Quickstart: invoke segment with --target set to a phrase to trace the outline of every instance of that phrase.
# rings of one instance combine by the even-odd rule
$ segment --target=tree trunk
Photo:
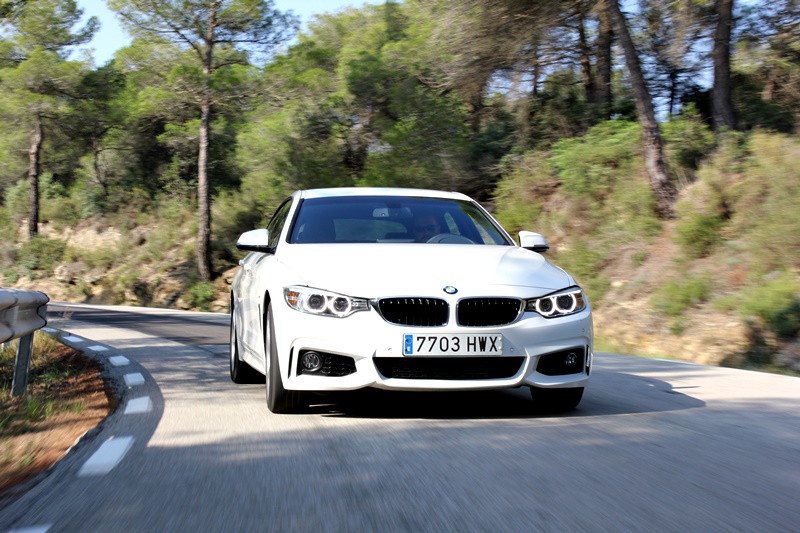
[[[198,227],[197,262],[198,274],[201,281],[210,281],[212,277],[211,246],[211,220],[210,187],[208,172],[209,163],[211,114],[212,100],[209,86],[213,70],[214,34],[216,26],[216,10],[212,9],[208,20],[205,40],[204,55],[202,59],[206,86],[200,103],[201,115],[200,128],[198,138],[199,149],[198,154]]]
[[[95,180],[101,187],[102,189],[103,198],[108,198],[108,187],[104,177],[101,174],[100,164],[99,160],[100,156],[100,139],[97,137],[92,137],[92,144],[93,168]]]
[[[598,15],[599,21],[597,41],[597,61],[596,72],[597,80],[595,84],[595,104],[599,107],[601,119],[607,120],[611,117],[612,105],[612,51],[613,27],[608,10],[601,6]]]
[[[596,98],[596,90],[594,84],[594,77],[592,74],[592,69],[590,55],[590,49],[586,35],[584,5],[578,2],[577,7],[579,45],[580,49],[580,61],[582,82],[584,87],[584,92],[587,103],[593,102]]]
[[[33,239],[38,233],[39,209],[39,179],[41,164],[41,159],[40,159],[44,136],[43,127],[41,116],[37,113],[30,145],[29,150],[29,173],[28,171],[30,185],[29,204],[29,219],[28,230],[29,238]]]
[[[209,133],[210,125],[210,103],[206,101],[201,104],[201,119],[199,135],[198,174],[198,230],[197,261],[198,273],[201,281],[210,281],[212,277],[211,256],[211,225],[210,192],[208,173]]]
[[[715,5],[717,17],[717,24],[714,37],[714,45],[712,53],[714,68],[714,83],[712,91],[712,118],[715,129],[737,129],[737,124],[732,99],[730,64],[730,44],[733,20],[733,6],[734,0],[716,0]]]
[[[624,52],[629,73],[637,111],[637,115],[643,131],[644,141],[645,163],[649,178],[651,188],[656,200],[656,209],[660,217],[666,219],[674,217],[674,205],[676,198],[676,190],[666,171],[663,152],[663,142],[652,102],[641,68],[638,55],[628,29],[627,22],[621,11],[617,0],[605,0],[608,9]]]

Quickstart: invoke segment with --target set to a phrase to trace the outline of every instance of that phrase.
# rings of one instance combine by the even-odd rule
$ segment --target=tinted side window
[[[287,218],[291,205],[291,201],[287,200],[277,209],[270,222],[267,228],[269,232],[269,246],[273,247],[277,246],[280,235]]]

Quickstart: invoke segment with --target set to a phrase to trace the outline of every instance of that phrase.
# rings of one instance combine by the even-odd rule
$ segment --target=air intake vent
[[[524,362],[524,357],[512,356],[514,357],[471,357],[467,358],[447,357],[415,357],[389,358],[377,357],[373,360],[380,374],[386,378],[409,379],[464,380],[504,379],[516,376]]]
[[[509,324],[515,321],[518,317],[522,308],[522,300],[511,298],[485,298],[471,298],[460,301],[457,308],[457,320],[459,325],[468,327],[497,326]]]
[[[386,321],[395,324],[409,326],[421,326],[425,327],[442,326],[448,323],[449,307],[446,301],[434,298],[418,297],[404,297],[400,298],[389,298],[381,299],[378,305],[381,314]]]

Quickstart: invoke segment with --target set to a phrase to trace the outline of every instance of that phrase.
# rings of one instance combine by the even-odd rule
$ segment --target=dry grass
[[[106,391],[98,363],[79,352],[57,342],[53,337],[37,331],[26,394],[11,399],[10,393],[17,342],[7,344],[0,354],[0,497],[11,495],[14,489],[45,471],[66,454],[72,445],[85,433],[99,424],[113,408],[115,401]]]

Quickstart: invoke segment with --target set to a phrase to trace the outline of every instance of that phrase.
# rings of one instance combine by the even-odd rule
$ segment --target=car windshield
[[[354,196],[305,199],[300,206],[289,237],[289,243],[401,243],[424,242],[476,244],[483,245],[509,245],[513,244],[483,211],[474,203],[461,200],[419,197],[375,196]]]

